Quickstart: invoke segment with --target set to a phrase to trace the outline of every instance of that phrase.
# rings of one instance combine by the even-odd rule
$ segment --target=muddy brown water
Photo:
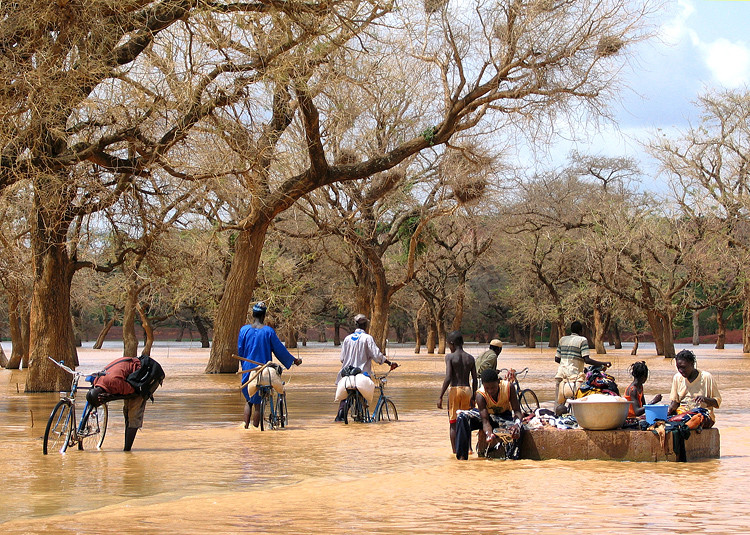
[[[721,438],[721,459],[682,464],[596,461],[504,461],[473,458],[458,463],[449,450],[447,415],[435,407],[444,371],[443,356],[416,355],[407,347],[391,348],[388,355],[403,365],[390,376],[387,390],[398,406],[400,421],[382,424],[334,424],[333,382],[338,368],[338,351],[331,346],[301,348],[302,366],[287,372],[290,427],[274,431],[244,430],[241,424],[242,401],[236,375],[203,375],[209,351],[175,344],[155,347],[153,355],[166,369],[167,381],[146,409],[145,422],[131,453],[122,453],[123,423],[120,403],[111,404],[109,427],[102,451],[72,451],[42,455],[43,428],[58,394],[23,394],[24,371],[0,370],[0,427],[2,490],[0,529],[5,533],[471,533],[750,533],[750,422],[750,358],[742,356],[737,346],[720,352],[703,345],[696,348],[698,367],[712,372],[718,379],[724,401],[717,415]],[[533,387],[543,402],[552,400],[555,366],[550,349],[504,348],[499,365],[532,369],[522,386]],[[652,373],[645,394],[668,393],[675,365],[646,346],[637,358],[646,360]],[[96,371],[122,353],[114,347],[102,350],[80,349],[81,371]],[[627,366],[633,361],[628,348],[607,354],[621,389],[628,385]],[[484,348],[467,344],[467,350],[477,356]]]

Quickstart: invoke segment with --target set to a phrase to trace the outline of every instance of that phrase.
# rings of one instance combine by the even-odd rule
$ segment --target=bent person
[[[135,357],[124,357],[111,362],[98,374],[86,396],[88,402],[94,406],[120,399],[124,399],[123,411],[125,422],[125,437],[123,451],[131,451],[132,446],[138,430],[142,427],[147,398],[136,392],[134,387],[127,380],[128,376],[140,368],[141,360]]]

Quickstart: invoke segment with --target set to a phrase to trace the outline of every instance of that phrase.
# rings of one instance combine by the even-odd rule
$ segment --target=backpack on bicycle
[[[136,370],[127,376],[126,381],[134,388],[136,393],[140,394],[143,398],[150,399],[153,403],[153,394],[156,390],[163,382],[165,374],[160,364],[148,355],[144,354],[139,357],[141,364],[140,368]]]

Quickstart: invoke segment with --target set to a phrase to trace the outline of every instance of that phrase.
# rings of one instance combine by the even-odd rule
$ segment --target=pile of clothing
[[[583,385],[581,386],[576,394],[576,398],[581,398],[593,394],[605,394],[619,396],[619,390],[613,376],[604,372],[601,368],[593,367],[587,368],[586,379]]]
[[[525,426],[529,429],[551,428],[564,429],[578,429],[579,426],[575,418],[570,414],[565,414],[558,417],[552,410],[543,408],[538,408],[525,421]]]
[[[710,427],[711,422],[709,411],[706,409],[698,407],[671,417],[666,421],[658,420],[647,429],[660,436],[660,442],[666,453],[665,440],[667,433],[671,433],[673,450],[678,462],[686,462],[687,458],[686,454],[685,441],[690,437],[691,431],[698,433],[705,427]]]

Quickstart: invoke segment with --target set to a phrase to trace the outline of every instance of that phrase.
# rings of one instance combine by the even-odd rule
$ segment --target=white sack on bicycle
[[[259,386],[271,386],[280,394],[284,392],[284,388],[281,376],[275,368],[271,366],[268,366],[259,372],[255,378],[247,386],[248,394],[251,398],[255,394]],[[248,370],[252,373],[252,369]]]
[[[358,374],[354,376],[346,376],[342,377],[337,386],[335,401],[341,401],[347,398],[347,389],[357,389],[369,404],[371,404],[374,395],[375,383],[367,376],[363,374]]]

